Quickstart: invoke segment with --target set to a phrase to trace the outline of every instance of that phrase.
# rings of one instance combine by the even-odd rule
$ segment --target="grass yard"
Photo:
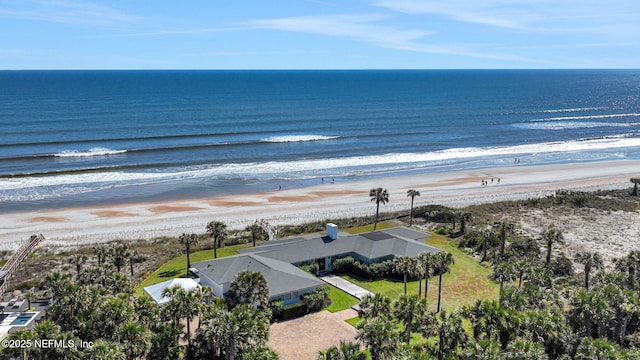
[[[499,294],[499,285],[487,277],[492,271],[481,265],[478,261],[451,245],[451,240],[441,235],[434,234],[427,239],[426,243],[453,254],[456,263],[451,266],[451,272],[443,275],[442,296],[442,308],[450,310],[457,309],[474,302],[478,299],[485,299],[498,300]],[[342,276],[347,280],[375,293],[380,293],[394,300],[403,293],[403,281],[393,279],[383,279],[371,281],[351,276]],[[428,299],[431,308],[435,310],[437,304],[438,276],[430,278],[428,290]],[[407,287],[407,293],[418,293],[418,281],[410,281]]]
[[[140,296],[144,291],[144,287],[156,284],[171,279],[180,277],[186,274],[186,253],[169,261],[164,264],[136,286],[136,293]],[[225,257],[238,254],[238,250],[250,247],[252,244],[240,244],[242,245],[237,245],[219,248],[217,251],[218,258]],[[191,262],[195,262],[213,259],[213,250],[211,249],[195,252],[190,254]]]
[[[369,224],[369,225],[362,226],[342,229],[340,229],[340,231],[344,231],[350,234],[357,234],[374,231],[373,230],[373,224]],[[382,221],[384,222],[379,222],[376,227],[376,230],[381,230],[391,228],[398,227],[397,223]]]
[[[331,300],[331,305],[325,309],[333,313],[344,310],[348,309],[355,305],[359,303],[358,299],[337,288],[333,286],[329,285],[329,296]]]

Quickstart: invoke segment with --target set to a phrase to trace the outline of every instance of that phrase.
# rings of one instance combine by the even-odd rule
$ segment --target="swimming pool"
[[[18,315],[18,317],[12,321],[11,325],[24,325],[30,321],[35,315],[35,313],[21,313],[23,314]]]

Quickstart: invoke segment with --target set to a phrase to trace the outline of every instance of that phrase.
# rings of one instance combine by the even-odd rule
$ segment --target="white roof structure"
[[[175,278],[167,281],[145,287],[144,290],[156,303],[160,305],[165,303],[171,300],[167,297],[163,297],[163,292],[166,288],[170,288],[175,286],[179,286],[188,291],[200,286],[198,282],[190,278]]]

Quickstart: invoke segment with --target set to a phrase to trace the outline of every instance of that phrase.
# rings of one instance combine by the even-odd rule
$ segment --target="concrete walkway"
[[[365,295],[374,295],[373,293],[354,284],[335,275],[329,274],[330,275],[321,276],[320,279],[321,280],[361,300],[362,300]]]

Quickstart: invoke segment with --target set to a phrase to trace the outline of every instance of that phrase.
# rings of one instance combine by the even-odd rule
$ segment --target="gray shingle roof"
[[[241,271],[245,270],[259,272],[264,276],[268,284],[270,291],[270,296],[272,297],[304,289],[312,288],[325,284],[322,281],[292,265],[289,263],[268,258],[255,254],[241,254],[233,256],[217,259],[193,263],[192,266],[199,270],[199,275],[204,275],[220,284],[230,283],[235,279],[235,275]]]
[[[325,284],[321,281],[291,264],[300,263],[328,257],[356,254],[371,260],[402,255],[414,257],[424,252],[439,252],[440,250],[424,243],[424,239],[430,235],[405,227],[400,227],[357,235],[339,234],[338,239],[334,240],[316,234],[268,242],[257,247],[240,250],[240,255],[193,263],[192,267],[198,269],[199,275],[203,275],[213,280],[218,284],[228,284],[234,280],[237,273],[244,270],[261,272],[269,285],[271,297],[316,287]]]
[[[355,254],[373,260],[386,257],[404,255],[413,257],[423,252],[439,252],[437,248],[424,244],[424,239],[430,235],[405,227],[399,227],[379,231],[355,235],[340,234],[335,241],[319,235],[293,238],[269,242],[255,248],[243,249],[240,253],[254,253],[266,257],[292,263],[300,263],[325,257]]]

